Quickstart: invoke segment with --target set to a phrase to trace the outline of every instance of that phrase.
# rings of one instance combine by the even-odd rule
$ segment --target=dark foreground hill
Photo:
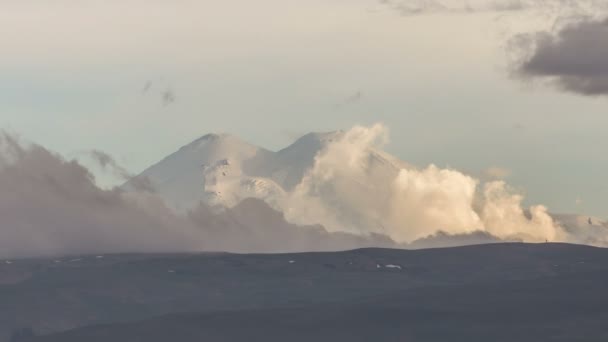
[[[278,255],[203,254],[199,255],[121,255],[75,258],[56,263],[52,260],[17,261],[0,267],[0,279],[5,283],[0,288],[0,327],[7,334],[15,329],[31,328],[34,333],[46,335],[33,338],[23,337],[21,341],[111,341],[115,342],[208,341],[464,341],[608,341],[608,250],[581,246],[553,244],[502,244],[415,251],[368,249],[334,253],[313,253]]]

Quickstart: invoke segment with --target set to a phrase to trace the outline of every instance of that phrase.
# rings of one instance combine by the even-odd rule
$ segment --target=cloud
[[[487,232],[481,231],[476,231],[471,233],[461,234],[449,234],[441,231],[431,235],[417,240],[408,245],[408,248],[418,249],[423,248],[452,247],[479,244],[499,243],[507,241],[498,238]],[[522,242],[516,239],[508,242]]]
[[[170,211],[157,198],[140,196],[137,202],[115,190],[109,191],[101,190],[94,185],[93,177],[84,167],[73,161],[66,161],[37,145],[22,147],[18,141],[5,134],[0,145],[11,147],[4,150],[2,158],[6,161],[0,170],[0,186],[3,190],[0,196],[0,255],[7,256],[41,254],[92,252],[104,250],[109,251],[127,250],[140,251],[155,249],[162,251],[174,249],[193,249],[197,244],[194,232],[177,226],[175,232],[168,229],[167,222],[175,219]]]
[[[486,180],[503,180],[507,178],[511,175],[511,171],[508,169],[500,167],[494,166],[486,169],[482,171],[482,178]]]
[[[5,257],[60,254],[65,253],[84,253],[130,251],[136,252],[149,251],[195,250],[204,242],[194,227],[182,223],[164,204],[159,198],[142,194],[125,194],[117,190],[101,190],[95,185],[92,173],[74,161],[66,161],[38,145],[24,146],[12,136],[3,135],[0,144],[3,148],[1,159],[5,161],[0,168],[0,186],[3,190],[0,194],[0,256]]]
[[[299,226],[287,223],[282,213],[273,209],[261,199],[248,198],[242,201],[234,207],[218,213],[205,206],[200,206],[188,214],[190,220],[199,226],[205,226],[209,239],[213,241],[213,248],[217,250],[246,252],[255,251],[267,251],[278,252],[301,251],[343,250],[365,247],[384,247],[395,248],[400,246],[385,235],[378,234],[358,235],[341,232],[334,232],[330,233],[320,225]]]
[[[118,164],[114,158],[108,154],[102,151],[94,149],[88,152],[91,158],[98,163],[101,168],[105,171],[110,171],[123,180],[129,180],[132,176],[125,168]]]
[[[358,91],[353,94],[345,98],[334,106],[337,108],[353,105],[359,103],[363,100],[364,96],[364,94],[362,91]]]
[[[388,131],[382,124],[369,127],[358,126],[338,134],[315,157],[314,165],[292,191],[287,192],[277,205],[282,211],[273,209],[260,199],[245,199],[232,208],[220,210],[201,204],[188,212],[179,214],[168,208],[157,194],[147,191],[126,192],[118,188],[107,190],[97,188],[93,175],[76,161],[68,161],[38,145],[26,145],[10,135],[0,133],[0,258],[123,252],[192,252],[207,251],[256,252],[282,252],[335,250],[365,247],[433,247],[485,242],[514,241],[536,242],[555,241],[605,245],[608,241],[607,229],[565,229],[549,215],[545,206],[522,207],[523,196],[501,181],[483,182],[456,170],[439,168],[433,165],[420,169],[399,163],[380,150],[388,142]],[[100,160],[111,165],[107,157],[99,153]]]
[[[501,39],[506,39],[506,47],[509,58],[509,67],[517,78],[524,80],[537,80],[546,81],[562,90],[588,96],[608,95],[608,18],[608,2],[597,0],[487,0],[382,0],[384,4],[404,15],[455,14],[495,13],[499,22],[503,24]],[[525,27],[522,32],[521,26]]]
[[[456,236],[484,232],[503,240],[520,240],[529,242],[562,241],[567,238],[559,224],[553,221],[544,206],[522,207],[523,196],[502,181],[485,182],[456,170],[443,168],[432,165],[422,169],[404,166],[391,160],[382,150],[388,139],[388,130],[382,124],[369,127],[357,126],[332,141],[316,156],[314,165],[292,192],[288,194],[282,206],[288,220],[302,224],[319,222],[330,231],[344,231],[360,234],[374,233],[385,234],[400,243],[410,243],[440,232]]]
[[[404,15],[450,14],[496,13],[514,13],[524,11],[533,11],[542,13],[543,16],[587,13],[591,10],[601,8],[606,9],[608,6],[604,1],[592,0],[580,0],[576,1],[568,0],[381,0],[382,3]]]
[[[151,181],[147,177],[138,175],[138,177],[130,173],[126,168],[122,166],[109,154],[100,150],[95,149],[85,152],[85,154],[92,158],[101,168],[104,171],[110,172],[114,175],[118,177],[119,180],[124,181],[128,181],[129,189],[136,191],[154,193],[155,189]]]
[[[545,32],[519,37],[520,47],[525,53],[515,68],[519,75],[528,78],[539,78],[547,80],[559,88],[571,92],[589,96],[600,95],[608,95],[608,20],[585,19],[565,26],[554,33]]]
[[[369,246],[397,246],[389,239],[378,235],[360,236],[344,233],[330,233],[320,226],[297,226],[286,222],[281,213],[272,210],[264,202],[257,200],[247,201],[230,210],[218,213],[202,204],[187,215],[177,215],[155,194],[147,192],[124,192],[118,189],[104,190],[96,186],[93,174],[75,161],[68,161],[38,145],[27,146],[12,136],[0,133],[0,235],[0,258],[10,258],[53,255],[122,252],[193,252],[211,250],[221,250],[239,252],[274,252],[347,249]],[[111,165],[111,161],[103,154],[97,154],[101,162]]]

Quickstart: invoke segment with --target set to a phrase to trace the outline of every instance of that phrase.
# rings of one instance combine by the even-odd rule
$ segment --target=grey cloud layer
[[[529,77],[542,77],[554,81],[557,86],[565,90],[585,95],[608,95],[608,20],[584,20],[565,27],[555,34],[545,33],[532,36],[528,43],[532,50],[530,56],[522,60],[521,64],[517,66],[517,70],[521,75]]]
[[[24,147],[12,137],[5,135],[0,140],[4,152],[0,158],[3,162],[0,173],[0,256],[7,257],[70,253],[122,251],[131,250],[135,252],[150,250],[167,251],[174,250],[193,250],[200,244],[193,229],[180,224],[168,229],[168,224],[176,219],[171,212],[157,199],[151,196],[139,196],[136,201],[115,190],[105,191],[96,187],[91,174],[75,161],[66,161],[39,146]]]
[[[98,188],[91,173],[75,161],[68,161],[38,145],[24,146],[14,137],[0,133],[0,223],[0,258],[12,258],[50,255],[125,252],[193,252],[206,250],[244,252],[270,252],[348,249],[369,246],[396,246],[391,240],[382,236],[365,237],[341,233],[329,233],[321,226],[298,226],[287,223],[281,213],[275,211],[259,200],[246,200],[236,207],[218,214],[202,204],[186,216],[177,215],[165,206],[161,199],[150,192],[126,193],[117,189],[105,190]],[[102,153],[97,155],[100,162],[112,165],[112,158]]]

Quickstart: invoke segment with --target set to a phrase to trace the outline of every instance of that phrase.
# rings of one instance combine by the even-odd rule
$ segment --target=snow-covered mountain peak
[[[242,140],[236,136],[225,133],[214,133],[205,135],[182,147],[179,151],[201,151],[215,155],[220,154],[227,154],[237,155],[250,154],[262,149]]]
[[[304,155],[309,156],[313,153],[313,156],[329,144],[341,138],[345,132],[341,131],[333,131],[335,132],[313,133],[309,133],[295,140],[292,144],[281,150],[278,153],[283,155],[292,154]]]
[[[204,135],[193,141],[146,170],[139,175],[147,178],[159,194],[173,207],[179,211],[185,211],[193,208],[202,201],[210,204],[231,207],[246,197],[255,197],[263,199],[269,203],[278,203],[286,192],[292,191],[315,164],[316,158],[332,144],[341,142],[347,133],[341,130],[330,132],[317,132],[304,135],[282,150],[275,152],[250,144],[233,135],[225,133],[213,133]],[[392,177],[396,175],[401,165],[397,159],[380,151],[369,150],[369,167],[371,172]],[[127,183],[124,188],[130,190],[134,189]]]
[[[237,187],[243,178],[257,175],[259,168],[272,162],[274,153],[248,143],[233,135],[223,133],[221,134],[207,134],[180,148],[180,149],[144,171],[139,175],[148,179],[156,191],[164,198],[168,205],[181,212],[194,208],[201,202],[216,204],[232,204],[241,198],[227,192],[235,191],[232,187]],[[123,186],[127,190],[133,190],[133,186],[128,182]],[[223,203],[221,198],[229,198],[231,203]]]
[[[326,143],[334,141],[344,136],[345,132],[342,130],[336,130],[338,131],[320,132],[312,132],[304,135],[297,139],[293,144],[302,144],[308,142],[315,142]]]
[[[535,241],[570,241],[584,243],[608,240],[605,223],[595,218],[566,216],[553,217],[565,227],[560,227],[541,205],[526,209],[521,207],[521,197],[499,182],[483,183],[456,170],[439,168],[433,165],[423,168],[413,167],[383,150],[387,135],[380,125],[369,128],[356,127],[346,132],[342,131],[306,134],[287,147],[275,152],[250,144],[230,134],[209,134],[195,140],[141,173],[167,204],[182,213],[195,208],[202,202],[212,206],[231,208],[248,198],[262,199],[276,209],[282,211],[290,222],[301,224],[321,224],[330,231],[387,234],[397,241],[408,242],[436,233],[460,234],[480,230],[501,238]],[[129,191],[137,188],[127,183],[124,188]]]

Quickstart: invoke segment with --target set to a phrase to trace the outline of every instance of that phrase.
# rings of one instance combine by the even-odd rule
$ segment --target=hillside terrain
[[[0,314],[0,341],[7,341],[12,333],[16,340],[47,341],[199,341],[239,341],[245,338],[270,341],[299,340],[340,341],[365,341],[375,336],[384,341],[458,341],[605,341],[608,331],[604,324],[608,316],[608,250],[593,247],[559,244],[526,244],[514,243],[420,250],[363,249],[341,252],[282,254],[230,254],[224,253],[157,255],[104,255],[2,262],[0,269],[0,299],[4,308]],[[31,338],[17,332],[24,329],[42,336]]]

